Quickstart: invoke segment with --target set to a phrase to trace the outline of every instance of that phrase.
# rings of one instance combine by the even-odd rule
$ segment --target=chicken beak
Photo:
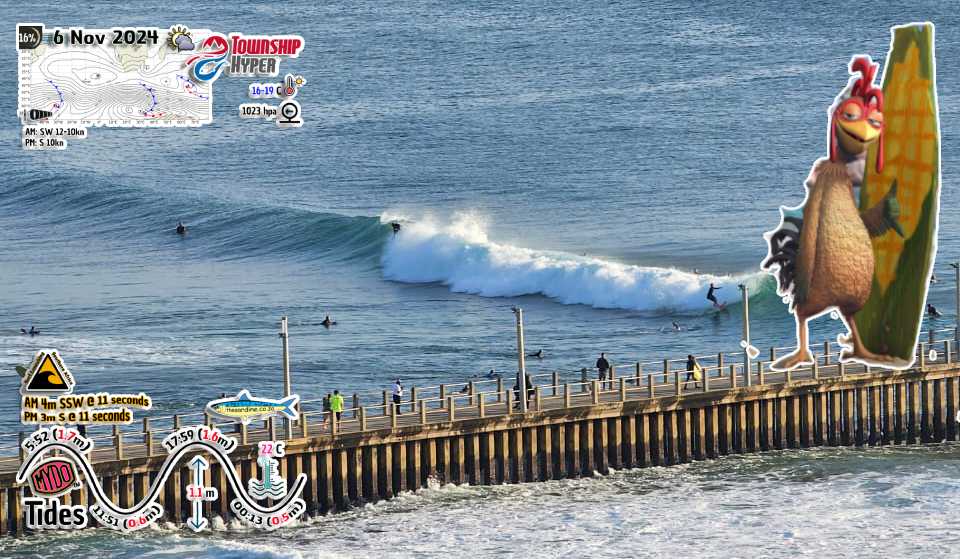
[[[845,152],[853,154],[858,154],[863,152],[869,144],[878,138],[880,131],[872,126],[865,120],[860,120],[851,122],[842,120],[837,123],[839,130],[838,139]]]

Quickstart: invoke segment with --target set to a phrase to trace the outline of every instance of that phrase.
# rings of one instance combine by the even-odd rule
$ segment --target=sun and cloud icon
[[[188,28],[184,26],[175,26],[170,29],[168,36],[168,44],[173,50],[180,51],[191,51],[196,48],[193,42],[191,34]]]

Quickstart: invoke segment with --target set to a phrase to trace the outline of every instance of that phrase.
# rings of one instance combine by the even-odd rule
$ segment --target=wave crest
[[[489,297],[503,297],[540,294],[566,304],[583,304],[599,308],[647,311],[699,311],[709,309],[711,305],[704,297],[710,281],[725,285],[726,290],[720,300],[736,300],[736,284],[760,285],[763,275],[759,273],[736,276],[699,274],[675,269],[634,265],[556,251],[537,250],[490,241],[484,220],[472,214],[455,214],[449,222],[427,219],[405,224],[401,232],[387,242],[381,261],[385,278],[404,283],[442,283],[454,291]]]

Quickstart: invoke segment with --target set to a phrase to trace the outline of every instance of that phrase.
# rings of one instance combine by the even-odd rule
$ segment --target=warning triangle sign
[[[39,351],[23,379],[22,394],[67,394],[72,392],[75,382],[72,376],[69,372],[56,351]]]

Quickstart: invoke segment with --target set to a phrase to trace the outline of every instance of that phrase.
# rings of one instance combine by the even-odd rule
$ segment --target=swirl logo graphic
[[[224,66],[228,63],[229,49],[227,37],[217,34],[213,34],[206,38],[201,45],[201,53],[191,57],[185,63],[192,68],[192,74],[199,82],[212,82],[218,78]]]

